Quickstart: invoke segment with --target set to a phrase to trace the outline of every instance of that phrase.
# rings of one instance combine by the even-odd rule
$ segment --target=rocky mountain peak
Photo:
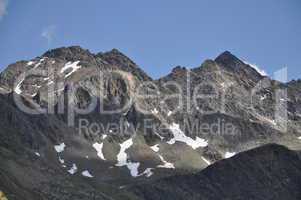
[[[184,73],[186,73],[187,69],[185,68],[187,67],[177,66],[173,68],[172,71],[173,74]]]
[[[128,57],[120,51],[119,50],[114,48],[110,51],[103,53],[98,53],[97,56],[101,58],[107,62],[111,64],[119,66],[123,66],[128,65],[128,66],[137,67],[136,63],[135,63]]]
[[[79,46],[72,46],[68,47],[62,47],[50,50],[43,54],[42,57],[54,58],[59,59],[70,61],[81,60],[85,60],[93,58],[94,56],[90,51]]]
[[[220,58],[224,58],[229,57],[227,58],[236,57],[229,51],[227,50],[223,52],[219,55],[218,55],[216,59]]]
[[[140,69],[138,65],[128,57],[120,51],[119,50],[114,48],[111,51],[103,53],[99,53],[95,56],[103,60],[109,64],[117,68],[119,68],[125,71],[130,72],[138,77],[138,79],[143,80],[151,80],[151,78],[141,69]]]
[[[216,62],[221,65],[233,70],[235,70],[235,71],[239,69],[240,65],[244,63],[241,60],[235,56],[230,52],[229,51],[225,51],[216,58],[215,61]]]
[[[107,53],[118,55],[125,56],[126,57],[121,51],[115,48],[112,49],[112,50]]]
[[[242,78],[249,79],[254,82],[257,82],[264,77],[263,76],[255,69],[249,64],[243,61],[234,55],[230,52],[229,51],[225,51],[216,58],[215,61],[218,65],[222,67],[229,72],[234,72],[234,73]]]

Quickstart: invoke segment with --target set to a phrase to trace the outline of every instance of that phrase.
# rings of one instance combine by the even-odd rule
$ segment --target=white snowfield
[[[72,62],[74,63],[70,62],[66,63],[64,67],[60,70],[60,73],[63,73],[69,69],[71,69],[71,70],[67,75],[66,73],[65,78],[69,77],[69,76],[82,67],[79,65],[78,65],[80,61],[75,61],[77,62]]]
[[[226,158],[230,158],[234,156],[235,154],[236,156],[236,152],[226,152],[224,157]]]
[[[120,167],[124,166],[128,166],[127,167],[130,171],[131,176],[135,177],[139,176],[138,170],[140,163],[134,163],[130,161],[128,161],[128,157],[126,152],[125,151],[130,148],[133,144],[133,142],[132,138],[129,139],[120,144],[120,151],[117,156],[117,161],[118,161],[116,165],[114,165]]]
[[[99,156],[102,160],[106,160],[103,154],[103,150],[102,152],[103,147],[103,143],[95,143],[94,142],[93,147],[97,152],[98,158]]]
[[[89,171],[87,170],[86,170],[81,173],[81,174],[86,177],[90,178],[94,178],[93,177]]]
[[[190,146],[194,149],[196,149],[200,147],[204,147],[208,146],[208,141],[207,141],[204,139],[198,137],[194,140],[191,138],[185,135],[180,129],[180,128],[179,124],[173,123],[173,124],[169,126],[170,131],[171,130],[174,137],[174,138],[167,142],[169,144],[173,144],[177,141],[185,143]]]
[[[166,161],[163,157],[164,156],[159,155],[160,160],[163,162],[163,165],[159,165],[156,167],[161,168],[166,168],[175,169],[175,167],[173,163],[170,163]]]
[[[69,173],[73,175],[74,174],[76,173],[78,169],[77,168],[76,164],[73,163],[72,167],[68,170]]]
[[[63,152],[66,146],[64,143],[60,143],[62,144],[56,145],[54,147],[57,153],[59,153]]]
[[[150,147],[154,152],[158,152],[160,149],[159,148],[159,144],[157,144],[155,145]]]

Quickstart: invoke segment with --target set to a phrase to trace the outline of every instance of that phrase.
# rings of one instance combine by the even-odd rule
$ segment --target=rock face
[[[167,177],[195,173],[209,166],[219,166],[220,160],[231,157],[236,154],[270,143],[280,144],[295,150],[301,150],[301,107],[300,96],[301,86],[300,81],[281,83],[262,75],[250,66],[229,52],[224,52],[214,60],[207,60],[199,67],[191,69],[179,66],[175,67],[170,74],[154,81],[129,58],[117,50],[94,54],[77,46],[54,49],[30,61],[20,61],[7,67],[0,75],[0,189],[4,191],[9,199],[137,199],[149,191],[137,189],[139,196],[125,189],[134,185],[163,180]],[[247,166],[238,166],[244,169],[240,173],[254,172]],[[286,177],[279,177],[280,182],[286,183]],[[223,162],[233,163],[232,159]],[[232,179],[225,176],[225,181]],[[261,181],[255,177],[254,182]],[[270,180],[264,179],[264,184]]]

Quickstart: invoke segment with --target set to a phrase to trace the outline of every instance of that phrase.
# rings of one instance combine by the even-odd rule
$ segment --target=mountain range
[[[33,200],[46,199],[90,199],[135,199],[139,200],[184,199],[301,199],[301,162],[300,158],[301,140],[301,81],[281,82],[260,73],[249,64],[227,51],[212,59],[205,60],[199,67],[193,68],[177,66],[167,75],[155,80],[150,77],[132,60],[116,49],[103,53],[93,53],[78,46],[73,46],[50,50],[40,56],[27,61],[19,61],[9,66],[0,73],[0,190],[4,192],[8,199],[29,199]]]

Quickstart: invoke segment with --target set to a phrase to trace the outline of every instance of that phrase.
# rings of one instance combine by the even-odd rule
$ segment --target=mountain
[[[240,153],[271,143],[282,145],[294,150],[301,150],[301,111],[300,96],[301,86],[298,81],[281,83],[260,74],[248,64],[226,51],[213,60],[208,59],[200,66],[195,68],[175,67],[171,73],[157,80],[153,80],[131,59],[116,49],[103,53],[93,53],[78,46],[73,46],[49,50],[41,56],[28,61],[20,61],[10,65],[0,74],[0,150],[0,189],[11,199],[141,199],[140,195],[123,189],[133,187],[180,176],[192,176],[217,165],[221,162],[228,162],[232,163],[232,159],[221,161]],[[246,168],[253,172],[248,166],[240,166],[242,171]]]
[[[300,199],[301,195],[300,186],[301,188],[301,164],[300,155],[282,146],[271,144],[238,154],[232,158],[220,161],[198,173],[193,174],[169,177],[150,183],[135,186],[130,189],[143,199],[150,200],[166,200],[170,199],[174,200],[187,199],[229,199],[233,200],[244,199],[253,199],[260,200],[273,199],[277,200],[294,199]]]

